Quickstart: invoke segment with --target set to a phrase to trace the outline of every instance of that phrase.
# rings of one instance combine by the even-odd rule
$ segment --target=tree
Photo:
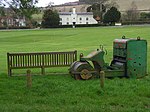
[[[150,20],[150,13],[149,13],[144,12],[140,13],[140,19],[143,20]]]
[[[46,10],[44,12],[42,24],[42,27],[47,28],[54,27],[58,27],[59,26],[59,22],[60,20],[58,12],[56,10],[54,11],[50,9]]]
[[[98,17],[102,19],[102,16],[103,14],[106,10],[106,8],[103,4],[101,5],[97,3],[96,3],[92,5],[87,8],[87,12],[93,12],[93,17],[96,19]]]
[[[127,13],[125,14],[124,15],[124,20],[130,21],[134,21],[138,20],[140,15],[138,9],[137,11],[137,6],[135,2],[133,1],[131,4],[131,8],[125,12]]]
[[[0,16],[5,16],[6,15],[4,9],[5,8],[0,6]]]
[[[118,8],[112,7],[111,6],[110,10],[108,10],[104,16],[104,18],[103,22],[106,23],[111,23],[111,24],[119,21],[121,17],[121,13],[116,9]]]
[[[19,18],[20,16],[25,18],[26,20],[27,26],[28,24],[31,28],[32,26],[32,15],[38,12],[38,10],[35,5],[36,4],[38,3],[38,0],[1,0],[1,4],[2,3],[6,5],[10,7],[8,8],[11,8],[12,11],[16,13]]]
[[[0,1],[0,16],[5,16],[6,15],[4,9],[5,3],[4,5],[2,1]]]
[[[84,2],[89,4],[93,4],[87,8],[87,12],[93,12],[94,17],[93,15],[93,17],[98,21],[102,21],[103,15],[106,9],[105,5],[104,4],[109,0],[79,0],[80,2]]]

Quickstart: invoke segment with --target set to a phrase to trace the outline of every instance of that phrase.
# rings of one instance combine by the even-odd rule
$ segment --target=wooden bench
[[[68,52],[48,52],[32,53],[7,53],[8,72],[8,75],[11,76],[12,76],[12,69],[16,69],[31,68],[41,68],[41,73],[44,74],[45,74],[45,68],[50,67],[61,67],[70,66],[71,64],[72,63],[77,60],[77,51],[70,51]]]

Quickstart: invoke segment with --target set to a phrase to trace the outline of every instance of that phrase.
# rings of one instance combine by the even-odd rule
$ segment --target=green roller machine
[[[90,53],[89,55],[85,56],[83,56],[82,52],[80,55],[80,60],[73,63],[72,64],[69,69],[70,74],[76,79],[81,79],[86,80],[95,77],[99,77],[100,70],[105,72],[105,77],[120,77],[139,78],[144,77],[147,73],[147,41],[143,39],[140,39],[140,37],[136,38],[137,39],[125,38],[123,35],[122,39],[115,39],[113,43],[113,59],[110,64],[105,63],[104,56],[107,53],[103,46],[100,46],[100,48]]]

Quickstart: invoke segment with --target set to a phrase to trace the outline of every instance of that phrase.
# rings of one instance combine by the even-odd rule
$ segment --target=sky
[[[79,1],[77,0],[39,0],[38,4],[37,5],[37,6],[42,7],[46,6],[51,2],[53,2],[55,6],[56,5],[63,4],[63,3],[70,2]]]

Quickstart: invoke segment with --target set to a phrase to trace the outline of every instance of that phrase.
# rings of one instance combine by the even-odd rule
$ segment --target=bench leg
[[[8,69],[8,76],[12,76],[12,69]]]
[[[45,68],[43,66],[41,69],[41,74],[44,75],[45,75]]]

